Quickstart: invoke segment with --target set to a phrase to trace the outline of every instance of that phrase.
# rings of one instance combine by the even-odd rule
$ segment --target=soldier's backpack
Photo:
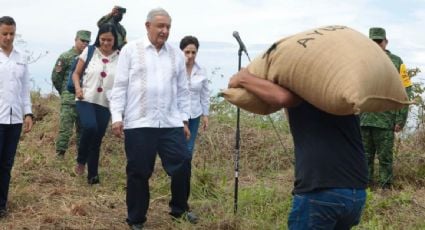
[[[67,81],[67,90],[72,93],[75,94],[75,87],[72,78],[72,76],[74,72],[78,62],[79,58],[79,56],[76,56],[70,68],[70,69]],[[80,77],[80,88],[82,85],[84,72],[88,65],[94,53],[95,47],[94,45],[89,45],[88,47],[88,51],[87,58],[85,62],[82,70],[82,74]]]

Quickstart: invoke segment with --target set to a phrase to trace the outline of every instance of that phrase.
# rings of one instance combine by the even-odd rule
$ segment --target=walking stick
[[[238,206],[238,185],[239,167],[240,145],[240,109],[241,108],[237,107],[237,111],[236,130],[236,137],[234,160],[234,175],[235,179],[234,198],[234,214],[238,213],[237,212]],[[238,57],[238,72],[241,68],[241,60],[242,52],[244,51],[248,58],[250,60],[249,56],[246,50],[246,48],[240,37],[238,32],[234,30],[233,35],[239,44]]]
[[[235,179],[234,198],[234,214],[238,213],[237,212],[238,206],[238,183],[239,169],[240,147],[240,109],[238,106],[237,109],[236,132],[236,142],[235,146],[234,163],[234,175]],[[241,68],[241,59],[242,53],[243,51],[246,55],[249,61],[251,61],[245,46],[240,37],[238,32],[234,30],[233,35],[239,44],[238,57],[238,72]],[[268,117],[275,131],[284,151],[286,152],[286,150],[279,134],[273,122],[273,121],[269,114]]]
[[[234,176],[235,180],[234,195],[234,214],[238,213],[237,212],[238,204],[238,182],[239,166],[240,146],[240,109],[238,106],[237,109],[236,130],[236,135],[235,139],[236,141],[235,145],[234,166]],[[238,54],[238,72],[241,68],[241,56],[242,52],[240,48]]]

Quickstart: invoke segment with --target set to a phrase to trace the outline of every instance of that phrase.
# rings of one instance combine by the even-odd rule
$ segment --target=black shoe
[[[98,184],[100,183],[99,176],[93,176],[95,177],[88,178],[88,184],[91,185]]]
[[[143,228],[143,224],[132,224],[131,226],[130,224],[130,229],[133,230],[142,230]]]
[[[0,219],[3,218],[7,216],[7,210],[5,209],[0,209]]]
[[[392,184],[383,184],[381,187],[382,190],[392,190]]]
[[[59,150],[55,153],[57,153],[56,156],[58,159],[63,159],[66,151],[62,150]]]
[[[194,224],[198,223],[199,219],[197,215],[192,212],[185,212],[179,216],[174,216],[173,214],[173,220],[178,221],[183,220],[188,222],[192,224]]]

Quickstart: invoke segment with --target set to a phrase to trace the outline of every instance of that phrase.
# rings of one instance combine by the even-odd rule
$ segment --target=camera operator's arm
[[[108,23],[113,17],[115,15],[119,13],[119,8],[118,6],[114,6],[114,7],[111,12],[99,19],[98,23],[97,21],[97,26],[99,27],[106,23]]]
[[[288,107],[293,107],[298,105],[302,100],[302,99],[292,92],[285,88],[272,82],[258,77],[250,73],[245,69],[241,69],[239,72],[232,76],[227,87],[232,88],[244,88],[255,95],[266,103],[272,106],[277,108]]]

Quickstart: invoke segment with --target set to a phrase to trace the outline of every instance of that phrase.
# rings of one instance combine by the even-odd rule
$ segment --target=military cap
[[[76,37],[80,39],[81,40],[86,41],[90,41],[91,39],[90,40],[91,34],[91,32],[86,30],[81,30],[77,31]]]
[[[378,27],[374,27],[369,29],[369,38],[372,39],[386,39],[386,33],[385,29]]]
[[[119,13],[123,14],[126,13],[126,8],[119,6],[116,5],[115,7]]]

